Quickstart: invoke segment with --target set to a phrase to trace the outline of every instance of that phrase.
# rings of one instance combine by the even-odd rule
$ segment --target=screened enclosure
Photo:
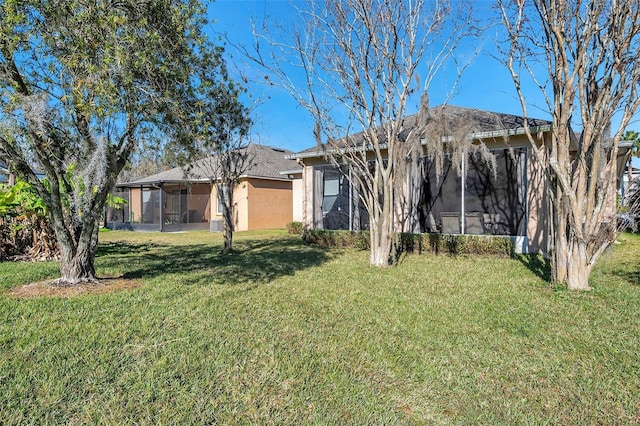
[[[124,201],[123,203],[118,202],[117,204],[109,205],[106,208],[105,218],[106,222],[118,222],[120,223],[129,222],[129,217],[130,207],[129,198],[130,194],[128,189],[124,190],[120,189],[112,192],[112,196],[120,199]]]
[[[106,214],[107,227],[119,229],[123,228],[128,229],[172,231],[192,229],[208,229],[211,208],[210,199],[210,184],[180,185],[176,184],[159,187],[137,187],[124,188],[117,190],[112,194],[127,200],[127,204],[117,209],[107,207]]]
[[[436,174],[435,165],[424,157],[421,166],[421,178],[408,206],[404,207],[405,215],[412,217],[415,223],[407,224],[405,218],[396,218],[406,231],[451,234],[479,234],[526,236],[527,148],[514,149],[503,149],[491,151],[496,162],[488,162],[477,154],[471,154],[465,160],[460,172],[456,171],[450,160],[446,160],[440,174]],[[368,228],[368,215],[358,194],[358,189],[351,184],[348,173],[335,166],[314,166],[314,203],[314,228],[319,229],[333,229],[360,230]]]
[[[358,194],[357,189],[350,182],[347,171],[328,165],[314,167],[314,210],[313,214],[314,226],[317,229],[346,230],[365,230],[369,228],[368,214]]]

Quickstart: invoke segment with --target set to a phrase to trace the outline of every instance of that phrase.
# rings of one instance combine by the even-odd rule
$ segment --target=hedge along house
[[[107,208],[106,217],[107,228],[153,231],[173,231],[207,229],[214,231],[222,231],[222,207],[218,200],[216,189],[207,176],[207,168],[203,165],[204,160],[199,160],[185,167],[178,167],[134,181],[118,184],[113,194],[124,199],[128,202],[120,208]],[[300,168],[294,160],[284,158],[292,152],[254,143],[243,149],[250,150],[253,161],[251,166],[246,173],[242,175],[234,192],[234,209],[235,231],[275,228],[284,228],[287,223],[292,221],[293,213],[293,181],[295,174],[281,174],[282,171],[294,171]]]
[[[445,156],[440,172],[436,173],[435,163],[426,156],[426,142],[422,141],[423,153],[418,166],[410,164],[400,185],[396,185],[394,222],[396,231],[424,233],[495,235],[513,237],[517,251],[527,253],[548,252],[547,232],[550,225],[550,208],[547,182],[543,166],[536,161],[524,130],[524,117],[451,106],[441,106],[432,109],[432,116],[447,122],[445,128],[464,126],[469,129],[470,149],[455,169],[451,156]],[[303,166],[304,204],[303,224],[307,229],[366,230],[368,226],[368,215],[358,195],[357,187],[351,184],[346,167],[337,165],[330,161],[327,154],[340,154],[335,147],[324,145],[287,156]],[[550,122],[544,120],[528,119],[528,125],[540,145],[550,136]],[[621,142],[617,178],[624,167],[625,149]],[[476,148],[483,144],[487,147],[493,159],[489,162]],[[417,116],[408,116],[403,126],[410,129]],[[615,188],[611,198],[611,215],[615,214]],[[443,133],[441,140],[443,144],[450,143],[452,136]],[[341,150],[360,149],[343,143]],[[358,140],[358,134],[351,139]]]

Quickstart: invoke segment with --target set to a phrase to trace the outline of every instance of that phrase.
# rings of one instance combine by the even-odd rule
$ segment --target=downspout
[[[308,217],[308,212],[307,208],[308,204],[307,197],[308,193],[307,188],[307,167],[304,162],[301,158],[296,158],[296,162],[302,167],[302,181],[303,189],[302,187],[303,197],[302,202],[303,214],[302,218],[303,222],[303,229],[309,229],[308,222],[309,224]],[[313,185],[312,188],[313,191]]]
[[[159,182],[158,187],[157,185],[159,192],[159,209],[160,231],[164,233],[164,192],[162,188],[163,186],[163,182]]]

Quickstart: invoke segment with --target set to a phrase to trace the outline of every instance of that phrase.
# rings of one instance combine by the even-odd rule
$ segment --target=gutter
[[[342,155],[346,153],[358,152],[362,150],[361,147],[351,147],[326,149],[303,152],[285,155],[286,159],[294,160],[308,158],[323,156],[330,154],[334,154]],[[472,133],[470,137],[472,139],[486,139],[522,135],[526,134],[524,126],[520,128],[510,129],[482,132]],[[551,130],[551,124],[545,124],[547,125],[536,126],[532,126],[529,128],[532,134],[543,132],[547,132]],[[453,141],[453,137],[449,136],[443,136],[441,139],[442,143],[447,143]],[[388,143],[382,143],[379,148],[383,150],[388,148]],[[372,145],[365,150],[368,151],[374,150],[373,149]],[[427,145],[426,140],[421,145]]]

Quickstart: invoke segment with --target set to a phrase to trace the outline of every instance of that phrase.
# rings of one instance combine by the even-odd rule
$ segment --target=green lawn
[[[485,257],[405,256],[398,267],[380,270],[368,267],[368,252],[312,248],[281,232],[237,233],[237,254],[220,255],[221,236],[203,232],[178,234],[103,232],[97,263],[98,274],[140,279],[140,287],[118,292],[70,297],[17,299],[6,292],[12,287],[57,276],[56,263],[0,263],[0,423],[11,424],[464,424],[640,424],[640,236],[622,235],[615,251],[607,254],[592,276],[593,292],[576,293],[550,288],[543,279],[548,273],[541,261]]]

